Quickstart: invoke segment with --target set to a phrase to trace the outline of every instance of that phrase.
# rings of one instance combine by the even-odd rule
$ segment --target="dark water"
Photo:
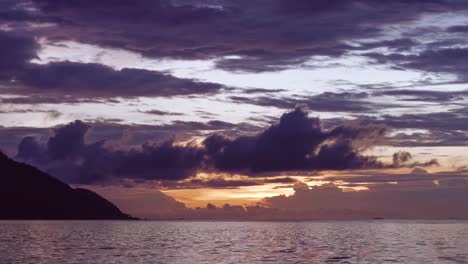
[[[189,263],[392,263],[468,263],[468,222],[382,221],[318,222],[148,222],[98,221],[4,221],[0,223],[0,263],[7,263]]]

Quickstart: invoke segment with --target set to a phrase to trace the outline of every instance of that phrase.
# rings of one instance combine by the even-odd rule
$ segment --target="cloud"
[[[180,146],[175,145],[172,141],[167,141],[160,144],[143,144],[140,149],[122,150],[110,150],[104,147],[100,144],[91,145],[85,155],[86,159],[80,169],[84,178],[94,181],[96,176],[104,179],[111,176],[123,178],[147,180],[178,180],[187,178],[194,175],[196,171],[200,168],[203,157],[203,151],[190,145]]]
[[[174,121],[170,123],[158,125],[146,124],[125,124],[123,120],[115,120],[94,119],[90,120],[83,120],[91,127],[86,133],[86,142],[95,142],[105,140],[107,145],[113,145],[133,147],[137,147],[149,141],[154,142],[160,142],[172,139],[176,136],[176,140],[185,141],[189,140],[193,137],[205,135],[213,131],[223,131],[223,133],[235,136],[246,133],[251,133],[262,129],[256,126],[245,123],[230,123],[218,120],[211,120],[207,122],[200,122]],[[44,128],[26,127],[0,127],[0,147],[10,155],[15,155],[17,150],[18,145],[24,137],[31,136],[35,137],[40,144],[45,144],[59,127],[48,127]]]
[[[107,141],[100,141],[89,144],[84,143],[89,126],[80,121],[75,121],[55,130],[55,135],[49,138],[48,143],[42,146],[33,137],[25,137],[19,145],[17,158],[26,161],[46,170],[55,176],[70,183],[84,183],[112,181],[113,178],[127,178],[147,180],[179,180],[192,176],[200,166],[203,156],[203,151],[190,145],[178,146],[170,140],[159,143],[152,143],[148,142],[135,148],[115,149],[115,144],[106,145]]]
[[[135,96],[167,97],[185,95],[204,94],[204,95],[217,93],[224,87],[220,84],[201,82],[195,80],[178,78],[162,72],[139,69],[125,68],[117,70],[107,66],[95,63],[82,63],[65,61],[42,64],[30,63],[32,59],[37,58],[39,45],[34,37],[12,32],[4,32],[0,30],[0,55],[3,59],[0,63],[0,79],[4,93],[34,95],[34,98],[2,98],[2,102],[19,103],[27,99],[32,103],[44,102],[45,97],[47,102],[79,102],[79,98],[137,97]]]
[[[4,79],[3,80],[11,78],[15,71],[22,68],[29,63],[29,60],[36,58],[36,53],[39,48],[39,46],[33,38],[28,36],[23,36],[19,34],[9,33],[4,32],[0,30],[0,57],[2,58],[0,61],[0,79]]]
[[[468,133],[466,133],[468,126],[468,119],[466,116],[466,109],[462,106],[442,112],[413,114],[391,115],[383,115],[380,117],[368,117],[361,119],[364,124],[382,124],[397,129],[412,129],[425,130],[422,132],[418,131],[408,134],[399,133],[388,139],[389,144],[397,146],[458,146],[465,145],[468,141]]]
[[[447,73],[456,75],[460,81],[464,81],[468,80],[468,75],[466,74],[468,67],[465,62],[468,57],[468,48],[450,47],[451,48],[431,49],[424,50],[417,54],[411,54],[407,55],[399,53],[394,53],[385,55],[378,53],[368,53],[367,56],[375,59],[381,63],[392,63],[407,69],[415,69],[428,72],[443,73]]]
[[[27,135],[19,145],[17,158],[29,162],[70,183],[102,183],[130,179],[145,181],[178,181],[192,178],[198,172],[216,172],[239,173],[254,177],[260,177],[274,173],[289,172],[301,172],[327,170],[345,170],[408,167],[421,167],[439,165],[435,159],[425,162],[410,162],[411,154],[404,152],[396,153],[394,164],[385,164],[375,157],[363,154],[366,150],[383,142],[387,131],[387,127],[380,125],[362,125],[358,122],[350,122],[323,129],[318,118],[309,117],[307,112],[299,107],[292,111],[282,115],[278,122],[261,131],[248,136],[242,135],[231,138],[217,134],[209,134],[201,144],[192,142],[182,144],[176,142],[170,133],[180,132],[187,134],[187,139],[194,135],[200,136],[210,131],[220,130],[229,131],[236,129],[236,125],[219,121],[211,121],[206,123],[190,122],[179,122],[157,127],[141,125],[128,126],[96,123],[94,127],[79,120],[55,129],[54,134],[44,144]],[[180,184],[191,188],[204,186],[235,187],[274,183],[267,181],[235,181],[224,179],[201,180],[193,179]],[[86,137],[94,139],[87,141]]]
[[[41,144],[37,142],[36,138],[31,136],[28,136],[23,138],[18,146],[18,150],[17,157],[20,159],[24,160],[28,160],[37,159],[38,158],[46,155],[44,146],[40,145]]]
[[[0,126],[0,147],[4,153],[10,156],[14,156],[17,152],[19,144],[25,137],[33,137],[36,139],[49,136],[49,129],[42,128],[22,127],[4,127]]]
[[[125,68],[120,70],[116,70],[104,65],[92,63],[54,62],[44,65],[34,64],[30,64],[26,67],[16,76],[16,80],[23,86],[31,92],[55,92],[59,94],[71,94],[80,97],[112,97],[159,96],[166,97],[180,95],[203,94],[212,94],[217,92],[223,87],[219,84],[198,82],[187,79],[181,79],[170,75],[155,71]]]
[[[467,4],[460,1],[439,0],[427,1],[420,0],[383,2],[374,0],[328,1],[322,0],[316,1],[298,0],[293,2],[282,0],[273,0],[265,4],[262,0],[223,1],[199,1],[141,0],[130,3],[105,0],[97,2],[88,0],[76,2],[58,0],[34,0],[35,6],[34,12],[19,8],[22,13],[22,20],[10,10],[10,19],[4,14],[3,18],[19,27],[29,16],[31,21],[52,21],[56,26],[36,29],[35,33],[53,40],[80,40],[81,42],[134,51],[149,57],[162,58],[203,59],[218,58],[217,63],[218,67],[233,71],[239,70],[256,72],[278,70],[301,63],[314,55],[338,56],[356,48],[347,44],[347,41],[377,37],[383,35],[386,25],[412,21],[427,13],[440,13],[467,9]],[[386,47],[398,44],[382,42],[379,47]],[[341,23],[344,21],[352,21],[352,23]],[[412,45],[407,41],[402,44]]]
[[[216,170],[230,172],[239,171],[253,175],[265,172],[324,170],[341,170],[371,168],[378,168],[384,165],[373,157],[364,155],[360,153],[382,138],[386,130],[384,126],[338,126],[328,131],[321,129],[319,119],[309,117],[304,110],[298,108],[293,111],[282,115],[279,122],[254,136],[241,136],[231,139],[216,134],[206,137],[201,147],[193,143],[177,144],[172,139],[160,140],[156,144],[150,134],[143,143],[129,144],[129,137],[119,143],[118,138],[113,140],[100,140],[93,143],[85,143],[89,126],[79,120],[56,129],[45,145],[41,144],[31,137],[27,137],[20,143],[17,158],[27,161],[70,183],[106,182],[115,179],[164,180],[180,180],[192,177],[198,171],[207,171]],[[193,130],[228,129],[233,128],[232,124],[219,121],[211,121],[206,124],[180,122],[169,125],[169,131],[182,131],[188,127]],[[233,183],[213,181],[211,182],[198,182],[198,184],[213,185],[219,184],[224,185]],[[100,134],[110,136],[112,129]],[[44,149],[40,153],[37,149]],[[43,151],[46,155],[40,155]]]
[[[238,96],[235,95],[230,97],[230,100],[235,103],[244,104],[250,104],[270,107],[274,107],[282,109],[291,109],[300,106],[304,106],[313,111],[320,112],[342,112],[360,114],[369,114],[376,113],[383,109],[399,108],[404,107],[410,107],[406,105],[395,103],[380,103],[372,102],[372,94],[365,92],[343,92],[339,93],[331,92],[326,92],[311,96],[300,96],[291,97],[285,96],[281,97],[267,96],[250,97]]]
[[[225,171],[246,171],[254,173],[274,171],[331,170],[366,168],[373,168],[383,166],[375,158],[362,155],[353,143],[372,134],[382,137],[385,133],[385,127],[368,127],[364,128],[352,127],[337,127],[330,131],[323,131],[318,118],[309,118],[306,112],[298,108],[293,111],[282,115],[278,124],[273,125],[264,131],[255,136],[243,136],[233,139],[229,139],[219,135],[213,135],[205,138],[204,145],[215,168]]]
[[[47,144],[47,148],[49,156],[53,160],[64,160],[78,156],[83,150],[85,148],[84,137],[86,133],[89,128],[89,126],[80,121],[75,121],[71,123],[56,130],[54,136],[50,138]]]
[[[468,141],[467,124],[466,118],[467,110],[464,104],[467,94],[466,90],[449,91],[398,89],[389,87],[376,90],[368,90],[364,92],[347,92],[337,93],[327,92],[312,96],[290,97],[261,96],[255,97],[232,96],[230,101],[240,104],[250,104],[287,109],[297,106],[304,106],[313,111],[320,112],[328,112],[345,113],[356,117],[364,124],[377,124],[386,126],[394,130],[395,134],[387,136],[386,144],[394,146],[455,146],[466,145]],[[422,103],[436,107],[444,107],[445,111],[416,113],[420,107],[414,103]],[[343,118],[321,120],[325,128],[339,125],[343,122]],[[263,120],[256,117],[253,121],[272,123],[268,116]]]

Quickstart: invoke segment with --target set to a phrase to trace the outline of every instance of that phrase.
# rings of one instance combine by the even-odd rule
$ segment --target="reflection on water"
[[[468,222],[379,221],[321,222],[176,222],[74,221],[2,221],[0,225],[0,263],[185,263],[350,263],[468,263]]]

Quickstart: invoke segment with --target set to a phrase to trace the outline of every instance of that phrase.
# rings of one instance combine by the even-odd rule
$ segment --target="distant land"
[[[40,220],[131,220],[135,218],[123,213],[112,203],[95,193],[89,190],[79,188],[75,189],[39,170],[32,166],[12,160],[0,151],[0,219],[4,220],[9,219]]]

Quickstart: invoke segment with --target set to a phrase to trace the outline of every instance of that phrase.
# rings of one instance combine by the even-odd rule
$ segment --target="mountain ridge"
[[[0,219],[5,220],[9,219],[28,220],[132,220],[136,219],[122,212],[112,203],[96,193],[86,189],[72,187],[30,165],[13,160],[0,151]]]

